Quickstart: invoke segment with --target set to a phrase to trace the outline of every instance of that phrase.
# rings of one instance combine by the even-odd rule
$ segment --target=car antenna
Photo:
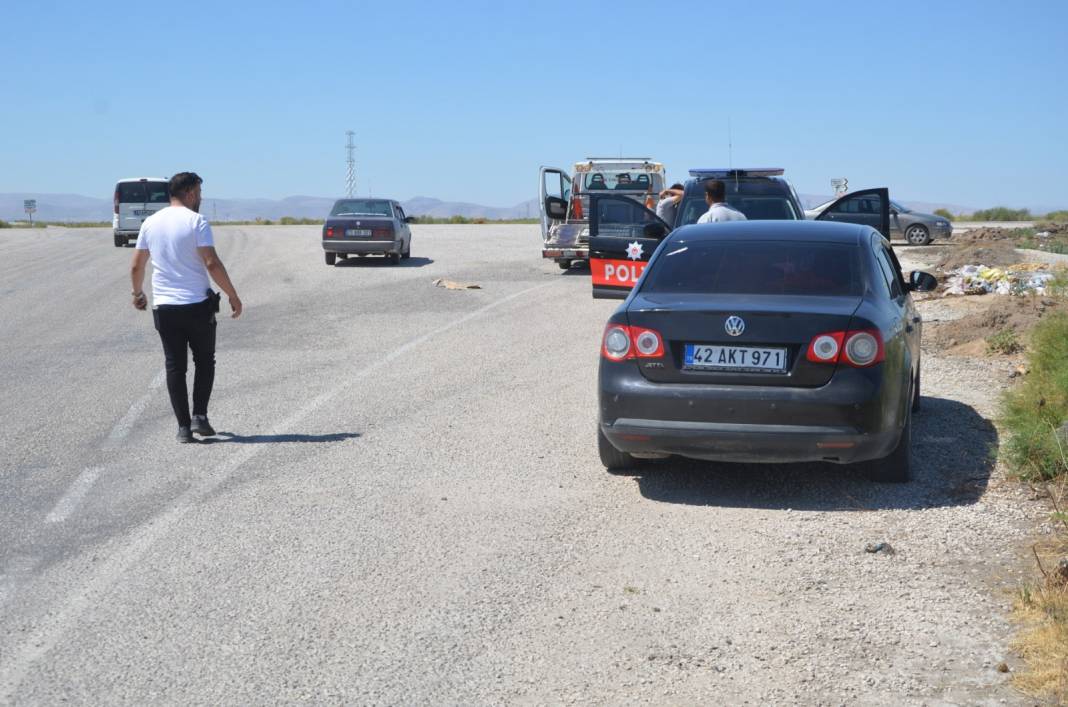
[[[739,185],[738,182],[738,174],[733,170],[732,151],[732,128],[731,117],[728,115],[728,165],[729,173],[734,173],[736,184],[735,186],[737,191]]]

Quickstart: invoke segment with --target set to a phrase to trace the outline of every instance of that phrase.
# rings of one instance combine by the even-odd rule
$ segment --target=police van
[[[169,205],[168,179],[160,178],[131,178],[119,180],[115,186],[114,197],[113,231],[115,247],[124,247],[137,238],[141,226],[146,218]]]
[[[672,231],[695,223],[709,208],[705,200],[705,186],[708,180],[721,180],[726,188],[726,204],[746,215],[747,220],[804,220],[806,215],[794,187],[783,176],[783,168],[704,168],[689,170],[690,179],[685,182],[683,195],[671,224],[663,221],[650,206],[608,193],[591,194],[587,213],[588,253],[594,298],[625,298],[640,278],[649,259],[660,243]],[[872,226],[889,239],[890,231],[889,192],[886,187],[852,192],[841,197],[827,208],[816,220],[832,220],[831,215],[857,200],[868,200],[874,205]]]

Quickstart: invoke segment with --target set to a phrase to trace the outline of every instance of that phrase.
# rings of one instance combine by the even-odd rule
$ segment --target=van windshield
[[[656,173],[650,173],[643,170],[625,169],[621,170],[594,170],[583,175],[583,186],[586,191],[625,190],[646,192],[651,191],[659,193],[663,188],[663,175]]]
[[[750,220],[798,220],[799,218],[791,200],[778,196],[770,196],[756,195],[750,196],[733,194],[728,196],[727,201],[728,205],[741,212]],[[682,206],[681,219],[677,222],[678,226],[694,224],[709,208],[704,198],[695,196],[685,199]]]
[[[393,215],[390,202],[382,200],[359,199],[338,201],[334,206],[331,212],[331,216],[381,216],[392,217]]]
[[[117,185],[119,203],[169,203],[168,182],[151,181],[139,182],[122,182]]]

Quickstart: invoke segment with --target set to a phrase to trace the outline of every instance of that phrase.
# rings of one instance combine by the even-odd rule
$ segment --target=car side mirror
[[[548,196],[545,200],[545,213],[552,219],[565,219],[567,214],[568,206],[568,201],[558,197]]]
[[[912,271],[909,277],[910,290],[918,292],[928,292],[936,290],[939,282],[934,276],[926,272],[920,271]]]
[[[658,222],[652,222],[644,224],[642,235],[643,238],[654,239],[661,239],[667,235],[667,230],[664,225]]]
[[[410,224],[415,222],[415,217],[411,216],[407,216],[403,219],[405,223]]]
[[[892,216],[896,216],[895,217],[899,215],[899,213],[896,209],[892,208],[890,208],[888,213]]]

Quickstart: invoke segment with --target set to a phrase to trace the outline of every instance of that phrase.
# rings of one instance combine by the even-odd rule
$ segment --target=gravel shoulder
[[[220,323],[220,366],[212,419],[233,441],[176,450],[165,391],[152,385],[160,364],[154,331],[126,305],[126,252],[112,248],[107,230],[48,233],[49,246],[70,255],[60,263],[27,246],[24,235],[0,233],[0,269],[10,270],[0,312],[15,333],[0,343],[0,375],[12,382],[0,408],[7,429],[0,472],[0,703],[415,703],[1027,704],[995,666],[1008,661],[1010,594],[1026,570],[1021,549],[1042,510],[991,461],[998,432],[990,421],[1012,368],[1004,359],[972,359],[924,349],[923,409],[915,419],[916,480],[906,485],[875,485],[844,467],[651,463],[626,476],[604,473],[595,450],[597,345],[613,303],[591,300],[588,276],[539,262],[536,226],[419,226],[411,264],[396,269],[368,261],[326,269],[312,227],[219,228],[216,241],[247,305],[247,319]],[[45,520],[89,467],[100,470],[78,505],[61,523]],[[134,401],[147,399],[120,444],[108,443]],[[430,284],[439,277],[481,284],[482,290],[447,291]],[[41,307],[49,287],[74,308]],[[925,317],[938,318],[939,300],[920,302]],[[864,545],[882,542],[895,552],[867,553]]]

